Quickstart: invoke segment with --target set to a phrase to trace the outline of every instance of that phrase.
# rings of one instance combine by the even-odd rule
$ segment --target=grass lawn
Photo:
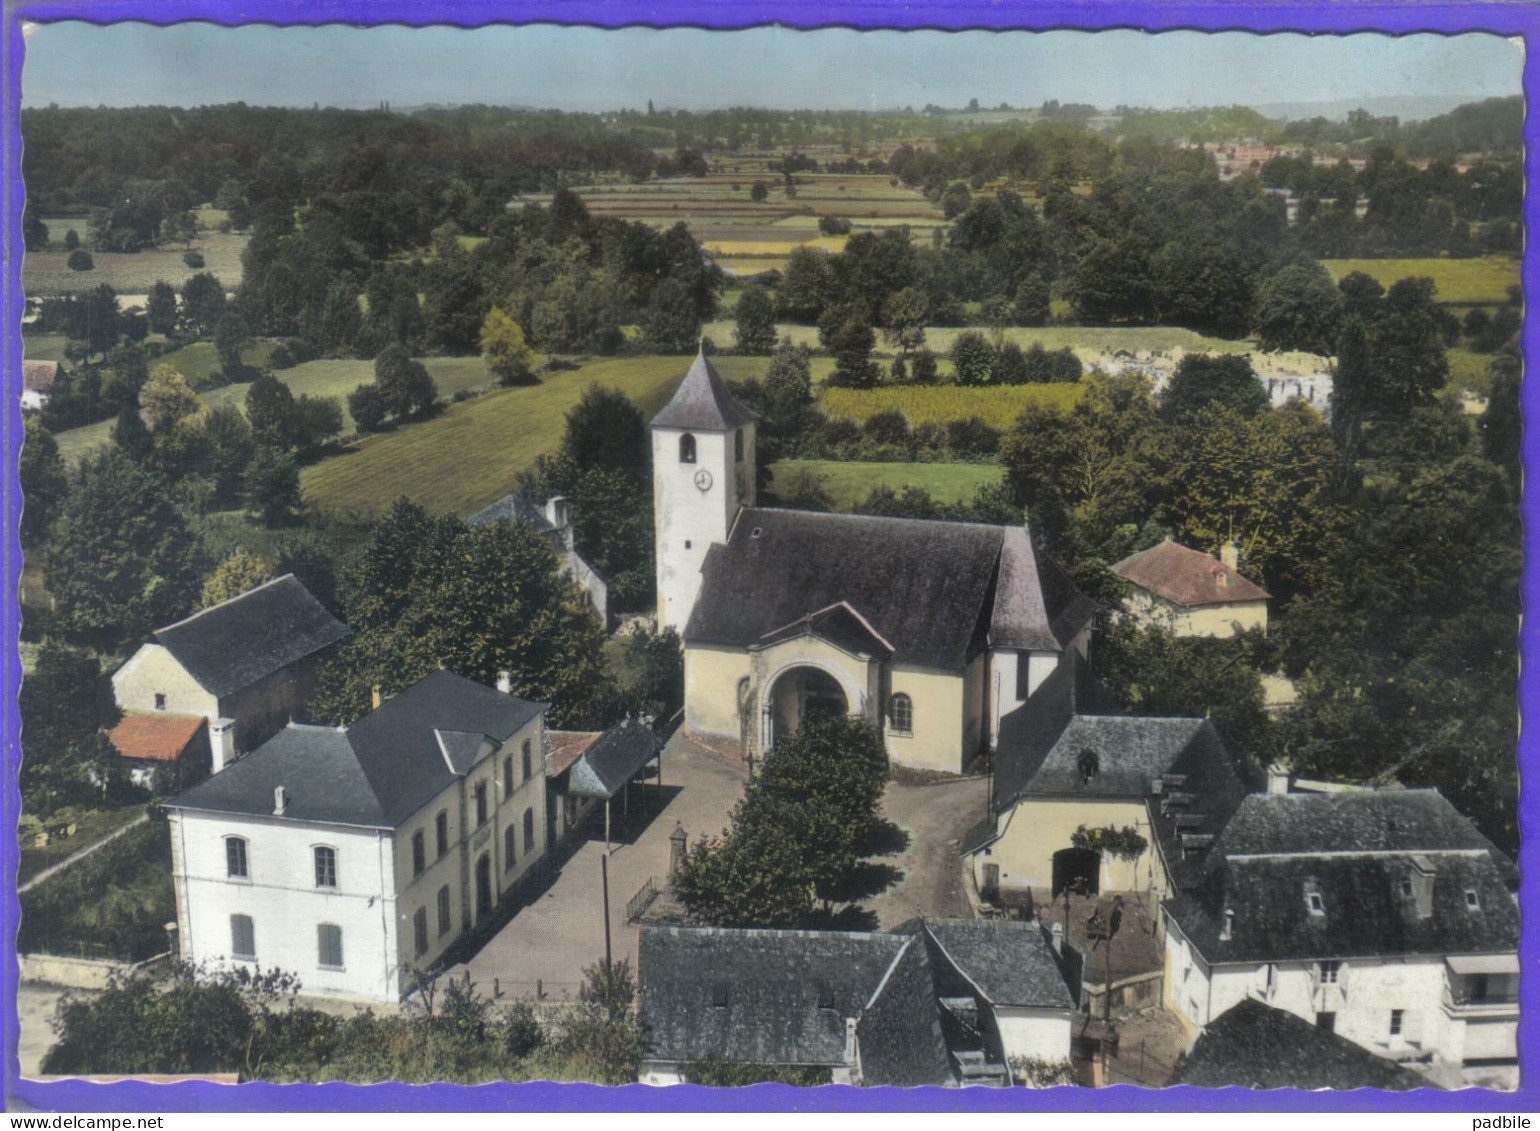
[[[1469,389],[1484,396],[1490,393],[1491,378],[1488,368],[1495,355],[1478,353],[1464,349],[1448,349],[1447,354],[1450,372],[1445,391],[1457,397],[1462,390]]]
[[[838,510],[850,511],[877,487],[886,486],[896,491],[912,486],[924,489],[938,502],[953,503],[971,500],[980,488],[1000,482],[1004,469],[996,464],[962,463],[849,462],[812,460],[784,460],[772,465],[772,492],[775,480],[799,472],[808,472],[820,478]]]
[[[46,221],[52,229],[59,227],[58,237],[46,251],[26,253],[23,263],[23,288],[30,296],[90,290],[105,282],[121,295],[145,295],[156,281],[163,280],[179,289],[186,280],[199,272],[183,263],[184,247],[179,244],[133,253],[91,252],[95,269],[88,271],[72,271],[66,265],[68,254],[62,247],[63,229],[72,226],[84,236],[84,224],[76,221]],[[241,255],[249,236],[205,231],[195,239],[191,248],[204,254],[206,271],[216,276],[227,290],[233,290],[242,279]]]
[[[513,489],[515,477],[541,454],[554,451],[562,440],[566,415],[589,385],[602,384],[624,391],[648,417],[665,403],[688,368],[689,358],[677,356],[591,360],[575,370],[551,374],[539,386],[494,390],[479,398],[448,407],[440,417],[359,442],[305,470],[302,480],[308,504],[326,513],[370,515],[381,513],[404,494],[432,511],[471,514]]]
[[[944,386],[896,386],[866,390],[823,387],[817,394],[821,407],[831,417],[862,421],[879,412],[895,409],[904,414],[912,426],[978,417],[998,429],[1009,428],[1028,405],[1041,405],[1067,411],[1083,396],[1085,387],[1080,384],[1057,383],[987,388]]]
[[[65,359],[66,336],[61,334],[23,334],[23,351],[25,360],[61,361]]]
[[[86,848],[135,819],[145,811],[143,803],[114,808],[87,811],[70,820],[77,826],[74,836],[53,838],[47,846],[39,848],[24,843],[20,853],[18,883],[25,882],[38,872],[74,853]],[[50,825],[64,819],[62,815],[48,820]]]
[[[1338,280],[1355,271],[1369,274],[1387,288],[1400,279],[1412,277],[1431,277],[1437,288],[1437,298],[1441,303],[1457,305],[1507,302],[1506,287],[1520,283],[1520,261],[1506,256],[1466,259],[1421,258],[1405,259],[1347,259],[1322,261],[1333,277]]]

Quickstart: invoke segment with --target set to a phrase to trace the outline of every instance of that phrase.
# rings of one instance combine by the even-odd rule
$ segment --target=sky
[[[568,28],[547,25],[481,28],[323,27],[109,24],[69,22],[37,26],[28,37],[23,80],[24,105],[191,105],[227,103],[355,107],[482,103],[595,111],[645,107],[699,109],[733,106],[868,110],[929,104],[1037,106],[1045,100],[1157,108],[1444,95],[1472,100],[1521,92],[1522,47],[1494,35],[1324,36],[1129,31],[969,32],[754,29],[739,31]]]

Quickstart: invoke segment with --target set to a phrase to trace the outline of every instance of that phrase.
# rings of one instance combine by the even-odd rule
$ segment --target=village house
[[[582,588],[603,624],[608,628],[612,621],[607,585],[598,572],[575,550],[575,533],[570,502],[566,497],[556,496],[547,500],[543,508],[532,505],[517,494],[510,494],[468,517],[467,523],[474,527],[501,521],[519,522],[547,536],[557,553],[562,572]]]
[[[1224,544],[1218,557],[1185,547],[1168,538],[1155,546],[1129,556],[1111,567],[1112,572],[1129,583],[1130,592],[1124,603],[1127,614],[1144,626],[1163,628],[1183,637],[1228,637],[1252,628],[1267,629],[1269,593],[1238,572],[1238,548],[1233,541]]]
[[[891,761],[898,765],[959,774],[996,741],[999,718],[1023,703],[1067,654],[1087,654],[1094,606],[1057,567],[1040,556],[1025,528],[757,508],[755,504],[755,413],[736,399],[703,355],[697,357],[674,397],[652,421],[659,627],[680,629],[685,647],[685,725],[700,733],[741,742],[752,752],[765,752],[808,717],[826,713],[860,715],[882,727]]]
[[[59,363],[55,361],[40,361],[27,359],[22,362],[22,379],[21,407],[23,412],[39,412],[48,403],[59,374]]]
[[[665,745],[664,738],[645,722],[630,716],[603,732],[547,732],[549,741],[548,789],[549,839],[553,843],[575,828],[587,813],[602,805],[606,846],[610,843],[612,812],[618,806],[624,814],[629,812],[631,785],[655,763],[661,772],[661,756]]]
[[[1027,703],[1004,719],[991,782],[991,813],[965,837],[961,847],[978,891],[985,900],[1026,896],[1045,901],[1069,888],[1079,894],[1138,892],[1165,896],[1193,877],[1207,849],[1246,794],[1262,785],[1260,772],[1249,758],[1231,752],[1207,719],[1138,717],[1110,713],[1108,697],[1081,662],[1075,659],[1055,670]]]
[[[216,773],[295,719],[304,717],[321,664],[350,632],[291,574],[287,574],[159,630],[112,677],[114,697],[125,718],[109,735],[123,757],[134,763],[174,764],[185,755]],[[189,744],[187,732],[194,724],[207,727],[207,739]]]
[[[1053,947],[1037,923],[943,919],[911,921],[890,934],[650,926],[642,931],[639,969],[641,1016],[647,1043],[640,1072],[643,1083],[687,1083],[693,1066],[706,1060],[771,1069],[827,1070],[829,1082],[868,1085],[1009,1084],[1011,1062],[1069,1062],[1074,1001]]]
[[[1292,1088],[1302,1090],[1374,1088],[1384,1090],[1405,1090],[1428,1086],[1428,1081],[1408,1069],[1372,1053],[1339,1036],[1251,997],[1234,1005],[1209,1024],[1180,1065],[1172,1084],[1204,1087]]]
[[[458,941],[488,919],[547,852],[543,716],[547,707],[440,670],[386,701],[348,727],[290,725],[243,759],[168,802],[180,958],[190,963],[283,970],[299,975],[306,994],[381,1002],[398,1002]]]
[[[1310,794],[1290,793],[1277,781],[1272,792],[1246,798],[1213,846],[1201,877],[1165,903],[1166,1000],[1198,1040],[1230,1008],[1252,997],[1394,1061],[1419,1061],[1466,1074],[1471,1081],[1501,1081],[1516,1071],[1516,1046],[1519,919],[1514,865],[1435,790],[1357,790]]]

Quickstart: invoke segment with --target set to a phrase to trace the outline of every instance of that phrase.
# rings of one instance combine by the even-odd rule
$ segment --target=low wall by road
[[[39,983],[72,988],[95,990],[105,989],[113,972],[151,972],[164,966],[170,959],[169,953],[163,953],[139,963],[127,963],[105,960],[41,954],[19,954],[20,980],[25,983]]]

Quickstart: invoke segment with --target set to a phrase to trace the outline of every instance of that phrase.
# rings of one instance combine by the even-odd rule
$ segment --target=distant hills
[[[1449,95],[1402,95],[1349,99],[1253,104],[1252,108],[1265,117],[1290,121],[1322,117],[1332,120],[1344,120],[1352,110],[1362,109],[1376,116],[1396,116],[1403,122],[1424,120],[1447,113],[1460,106],[1477,100],[1467,96]]]

